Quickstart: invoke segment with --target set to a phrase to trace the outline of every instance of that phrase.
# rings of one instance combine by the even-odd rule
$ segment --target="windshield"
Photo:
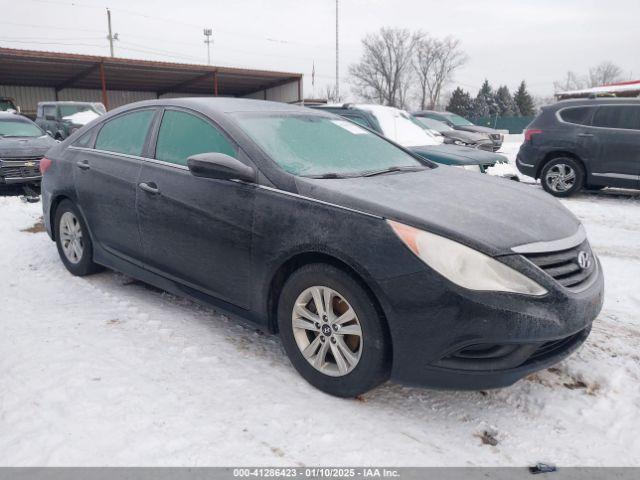
[[[0,120],[0,137],[39,137],[44,135],[44,132],[36,125],[34,123],[22,120]]]
[[[59,105],[60,117],[62,118],[73,115],[79,112],[83,112],[87,111],[95,113],[100,115],[100,113],[93,105],[87,104],[75,104],[71,105]]]
[[[444,123],[437,120],[425,117],[413,117],[424,126],[429,129],[434,130],[440,132],[453,131],[454,129],[448,125]]]
[[[238,113],[235,117],[240,127],[278,164],[289,173],[302,176],[320,176],[331,174],[342,176],[358,176],[372,172],[396,168],[425,168],[424,164],[390,143],[358,125],[336,116],[327,116],[315,114],[274,114]]]
[[[448,113],[444,115],[447,119],[449,121],[454,125],[457,126],[473,126],[474,124],[465,118],[455,114],[449,113]]]
[[[13,105],[12,101],[5,99],[0,99],[0,111],[15,110],[15,106]]]
[[[428,131],[407,112],[393,107],[372,106],[370,107],[362,107],[369,110],[377,119],[383,134],[383,135],[401,145],[406,147],[432,145],[437,145],[441,143],[435,136]]]

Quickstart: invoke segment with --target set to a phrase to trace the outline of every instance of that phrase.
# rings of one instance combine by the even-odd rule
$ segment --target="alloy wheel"
[[[292,325],[295,341],[304,358],[317,370],[326,375],[336,377],[347,375],[355,368],[362,354],[363,340],[362,328],[354,310],[347,300],[338,292],[330,288],[322,286],[313,286],[303,291],[297,298],[292,311]]]
[[[82,260],[84,249],[83,233],[81,225],[77,217],[71,212],[67,210],[60,218],[60,224],[59,231],[62,249],[68,261],[73,264],[77,264]]]
[[[576,171],[570,166],[563,163],[559,163],[550,167],[545,176],[545,180],[550,189],[555,192],[561,193],[566,192],[574,186],[576,179]]]

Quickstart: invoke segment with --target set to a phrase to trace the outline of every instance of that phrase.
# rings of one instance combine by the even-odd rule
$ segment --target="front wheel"
[[[303,267],[292,274],[285,284],[279,300],[278,313],[278,326],[283,345],[294,367],[310,384],[327,393],[341,397],[354,397],[368,391],[389,379],[391,344],[385,323],[368,292],[350,275],[332,266],[324,264],[312,264]]]
[[[582,167],[575,159],[568,157],[558,157],[548,162],[541,171],[541,180],[543,188],[549,193],[558,197],[567,197],[573,194],[582,188],[584,183],[584,172]]]

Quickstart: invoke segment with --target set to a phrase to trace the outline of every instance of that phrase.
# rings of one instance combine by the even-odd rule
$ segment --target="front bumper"
[[[401,383],[447,389],[472,390],[504,387],[512,384],[527,375],[556,363],[569,355],[583,343],[589,334],[592,323],[601,310],[604,296],[604,281],[599,263],[598,270],[588,288],[579,292],[573,292],[560,285],[541,271],[530,275],[550,292],[544,296],[539,297],[493,292],[475,292],[455,286],[429,270],[385,281],[382,285],[388,309],[387,314],[393,342],[393,360],[392,379]],[[508,264],[523,262],[522,257],[511,255]],[[533,273],[537,267],[529,267]]]

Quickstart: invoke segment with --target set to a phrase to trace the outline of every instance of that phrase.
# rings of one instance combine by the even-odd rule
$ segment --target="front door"
[[[144,109],[118,116],[104,123],[97,135],[94,148],[82,148],[72,147],[75,153],[74,158],[75,184],[80,207],[96,242],[111,253],[123,257],[139,258],[142,252],[136,210],[137,182],[141,167],[143,154],[154,115],[157,109]]]
[[[638,188],[640,184],[640,106],[632,105],[605,105],[598,108],[593,119],[593,128],[588,132],[593,135],[593,142],[596,154],[596,161],[593,166],[592,173],[594,179],[603,184],[628,188]]]
[[[144,162],[139,179],[137,207],[144,252],[144,260],[149,269],[242,308],[248,308],[252,232],[255,186],[244,183],[194,177],[187,168],[187,158],[198,153],[219,152],[243,159],[243,155],[231,141],[207,119],[193,112],[176,109],[166,109],[158,131],[155,153],[156,161]]]

